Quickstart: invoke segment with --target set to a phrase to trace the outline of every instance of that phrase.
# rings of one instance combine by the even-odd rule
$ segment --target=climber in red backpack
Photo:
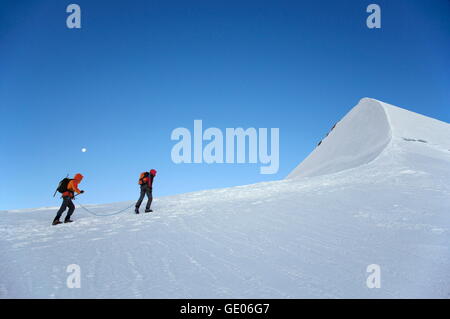
[[[151,169],[150,172],[144,172],[140,174],[139,182],[138,182],[140,186],[140,196],[135,206],[135,213],[139,215],[139,208],[146,194],[148,199],[145,211],[146,213],[151,212],[153,211],[150,209],[152,201],[152,188],[153,180],[156,175],[157,171],[155,169]]]

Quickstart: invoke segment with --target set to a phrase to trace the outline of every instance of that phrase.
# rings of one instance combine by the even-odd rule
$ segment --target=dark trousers
[[[142,186],[141,187],[140,196],[135,206],[137,207],[135,208],[139,208],[145,196],[146,195],[147,195],[148,201],[147,200],[146,210],[149,210],[152,202],[152,188],[146,185]]]
[[[68,206],[69,209],[67,214],[65,220],[69,220],[75,209],[75,205],[73,203],[71,198],[67,196],[65,197],[63,197],[63,201],[60,208],[57,213],[55,220],[57,219],[59,220],[61,216]]]

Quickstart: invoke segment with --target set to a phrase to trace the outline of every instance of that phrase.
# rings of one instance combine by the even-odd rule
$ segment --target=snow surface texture
[[[106,217],[93,217],[78,207],[74,215],[75,223],[49,226],[58,207],[15,211],[0,211],[0,298],[352,298],[450,298],[450,125],[371,99],[362,99],[358,105],[340,121],[320,146],[284,180],[230,188],[204,191],[155,199],[153,207],[155,213],[134,215],[131,209],[124,214]],[[377,263],[381,268],[381,288],[368,289],[366,267]],[[78,264],[81,268],[81,288],[67,288],[68,264]],[[133,203],[126,202],[106,205],[88,205],[95,213],[112,213]]]

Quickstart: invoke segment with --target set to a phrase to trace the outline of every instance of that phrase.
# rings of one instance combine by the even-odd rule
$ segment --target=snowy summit
[[[364,98],[336,125],[308,157],[283,180],[223,189],[216,189],[155,199],[154,213],[137,215],[130,210],[118,215],[106,216],[93,216],[78,207],[72,224],[49,226],[57,207],[0,212],[0,298],[372,298],[450,298],[450,246],[450,125],[373,99]],[[133,204],[131,201],[106,205],[88,205],[87,209],[106,215]],[[81,273],[80,288],[67,288],[68,265],[78,265]],[[381,283],[380,288],[368,288],[369,265],[379,265]]]

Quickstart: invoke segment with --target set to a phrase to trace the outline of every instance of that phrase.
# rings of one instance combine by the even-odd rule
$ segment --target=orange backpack
[[[143,185],[144,183],[144,178],[149,177],[149,172],[143,172],[142,174],[141,172],[138,183],[139,185]]]

